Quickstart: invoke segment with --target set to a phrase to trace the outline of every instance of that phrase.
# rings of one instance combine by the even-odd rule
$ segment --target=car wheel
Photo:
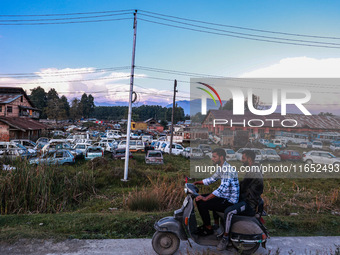
[[[71,165],[70,164],[69,162],[66,162],[62,165],[67,166]]]
[[[309,159],[307,160],[306,161],[307,164],[312,164],[314,162],[310,159]]]

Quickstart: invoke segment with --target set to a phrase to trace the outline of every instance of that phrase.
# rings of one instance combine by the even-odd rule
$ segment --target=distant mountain
[[[186,115],[190,115],[190,101],[188,100],[182,100],[180,101],[176,101],[177,106],[183,108],[185,116]],[[166,107],[168,108],[172,108],[173,104],[171,103],[172,104],[167,104]]]
[[[95,105],[98,106],[128,106],[128,102],[122,101],[111,102],[113,101],[109,102],[95,102]],[[138,107],[144,105],[159,105],[163,107],[167,107],[168,103],[166,102],[163,103],[151,101],[143,101],[145,102],[141,102],[133,103],[132,106],[134,107]]]

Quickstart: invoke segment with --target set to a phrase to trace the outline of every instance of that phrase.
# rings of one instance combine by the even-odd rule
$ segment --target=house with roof
[[[43,131],[47,129],[47,126],[43,124],[38,121],[41,112],[39,109],[35,108],[34,104],[22,88],[8,87],[0,87],[0,141],[8,141],[14,139],[26,139],[35,140],[40,136]]]

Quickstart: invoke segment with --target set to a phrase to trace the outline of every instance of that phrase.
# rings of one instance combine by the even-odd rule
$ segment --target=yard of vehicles
[[[125,159],[126,140],[119,130],[109,130],[106,132],[93,131],[88,133],[73,134],[63,139],[49,139],[45,137],[41,137],[35,142],[29,140],[19,139],[14,140],[6,145],[6,149],[1,147],[4,142],[0,143],[0,158],[3,157],[16,158],[20,157],[40,163],[39,159],[46,159],[40,162],[54,162],[55,155],[50,153],[63,150],[68,151],[73,157],[73,163],[80,158],[84,158],[88,160],[98,157],[102,157],[106,154],[110,154],[113,159]],[[263,145],[255,146],[260,148],[238,148],[238,151],[233,148],[223,148],[226,152],[226,161],[241,161],[243,151],[249,149],[254,151],[256,155],[256,162],[264,163],[268,161],[276,162],[293,161],[305,163],[316,162],[327,162],[331,160],[317,160],[310,157],[316,155],[310,155],[309,151],[317,149],[323,149],[319,151],[325,153],[332,159],[337,157],[327,154],[331,152],[336,153],[340,151],[340,143],[336,141],[331,143],[329,147],[321,141],[317,140],[310,142],[308,140],[304,141],[299,144],[289,143],[289,150],[286,149],[287,145],[285,139],[260,139],[257,141]],[[152,157],[152,151],[163,154],[170,154],[170,142],[160,135],[154,136],[148,133],[135,132],[131,134],[129,158],[133,157],[133,153],[144,152],[145,146],[148,146],[150,151],[146,155],[145,162],[149,164],[150,162],[148,154]],[[173,142],[171,151],[174,156],[182,156],[189,159],[194,159],[211,158],[213,149],[221,147],[219,144],[205,144],[201,141],[197,141],[186,147],[182,144]],[[57,164],[64,164],[59,159]]]

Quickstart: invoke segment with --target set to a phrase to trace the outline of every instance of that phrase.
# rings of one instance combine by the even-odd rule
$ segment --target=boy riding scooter
[[[215,182],[219,179],[221,179],[221,183],[219,187],[210,194],[206,194],[198,196],[195,200],[197,205],[198,210],[202,218],[203,222],[203,226],[199,227],[197,234],[201,236],[205,236],[210,235],[214,233],[213,227],[211,225],[209,210],[212,211],[224,212],[226,208],[227,208],[238,202],[239,194],[239,184],[237,171],[233,170],[231,166],[225,161],[226,153],[224,149],[218,148],[212,152],[212,159],[213,163],[217,166],[215,173],[209,178],[194,182],[194,185],[209,185]]]
[[[224,212],[225,218],[225,231],[223,237],[220,242],[217,246],[217,250],[226,250],[229,240],[229,232],[233,215],[238,214],[250,216],[254,216],[255,215],[261,200],[261,195],[263,192],[263,176],[259,165],[255,163],[255,152],[251,150],[245,150],[242,154],[242,159],[243,165],[247,171],[245,177],[240,183],[240,202],[227,208]]]

